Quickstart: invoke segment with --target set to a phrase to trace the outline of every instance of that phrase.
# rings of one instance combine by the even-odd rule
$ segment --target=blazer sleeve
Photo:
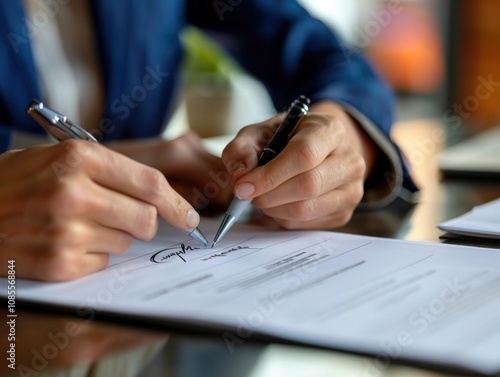
[[[189,0],[187,4],[188,21],[202,29],[215,39],[251,74],[262,81],[268,90],[276,108],[283,110],[297,97],[302,94],[309,96],[312,101],[331,100],[341,104],[351,116],[355,117],[384,153],[377,171],[378,178],[370,181],[361,207],[379,208],[392,202],[398,197],[411,202],[415,200],[415,194],[418,190],[409,174],[409,169],[401,152],[389,137],[394,118],[394,94],[360,52],[347,45],[336,33],[319,20],[314,18],[294,0],[269,1],[265,0],[237,0],[233,1]],[[380,196],[373,192],[384,192]]]

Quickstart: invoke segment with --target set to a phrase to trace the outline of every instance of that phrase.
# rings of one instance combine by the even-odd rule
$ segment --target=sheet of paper
[[[474,206],[473,210],[461,216],[444,222],[438,226],[439,229],[454,234],[494,239],[500,239],[500,199],[498,199],[475,207]]]
[[[189,325],[204,325],[220,330],[220,335],[231,354],[253,334],[265,334],[312,345],[365,353],[376,356],[370,368],[382,368],[397,360],[410,360],[490,373],[500,372],[500,250],[429,243],[420,243],[327,232],[286,231],[268,232],[261,228],[236,225],[214,249],[199,248],[179,231],[162,224],[156,239],[149,243],[135,242],[128,254],[112,257],[108,269],[72,282],[53,284],[16,280],[17,299],[74,307],[76,315],[91,320],[100,312],[117,313]],[[201,230],[209,237],[214,234],[219,224],[213,220],[203,219]],[[4,278],[0,283],[5,297],[7,283]]]

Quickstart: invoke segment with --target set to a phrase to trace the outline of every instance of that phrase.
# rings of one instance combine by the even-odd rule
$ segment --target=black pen
[[[284,119],[277,129],[260,156],[257,166],[263,166],[276,157],[286,146],[297,124],[301,117],[307,114],[310,101],[306,96],[301,96],[292,103]],[[241,200],[235,197],[230,205],[214,238],[212,248],[229,230],[237,221],[241,215],[251,202],[251,200]]]
[[[64,115],[53,110],[44,105],[43,103],[35,99],[34,98],[26,110],[27,114],[38,123],[41,127],[45,129],[47,133],[55,138],[59,141],[63,141],[69,139],[78,139],[98,143],[98,140],[91,134],[83,128],[73,122]],[[182,230],[182,232],[204,246],[208,246],[208,241],[197,227],[190,230]]]

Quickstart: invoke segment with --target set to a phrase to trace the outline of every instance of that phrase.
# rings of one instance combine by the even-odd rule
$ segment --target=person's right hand
[[[159,215],[172,225],[184,230],[193,229],[198,225],[200,219],[198,214],[189,203],[173,190],[162,173],[132,160],[101,145],[83,141],[69,140],[58,144],[6,152],[0,156],[0,253],[1,275],[6,276],[8,260],[16,260],[16,277],[50,281],[62,281],[74,279],[104,268],[107,264],[110,253],[122,253],[128,250],[133,238],[148,240],[156,235]]]

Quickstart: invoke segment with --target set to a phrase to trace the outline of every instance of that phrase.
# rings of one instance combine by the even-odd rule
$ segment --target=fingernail
[[[242,183],[235,186],[235,195],[241,200],[248,199],[248,197],[254,193],[255,189],[254,185],[250,183]]]
[[[186,226],[187,224],[188,228],[193,229],[197,227],[200,221],[200,217],[198,213],[195,210],[191,209],[188,212],[186,222]]]
[[[229,171],[231,175],[234,175],[236,172],[245,168],[245,165],[241,162],[236,162],[231,164]]]

